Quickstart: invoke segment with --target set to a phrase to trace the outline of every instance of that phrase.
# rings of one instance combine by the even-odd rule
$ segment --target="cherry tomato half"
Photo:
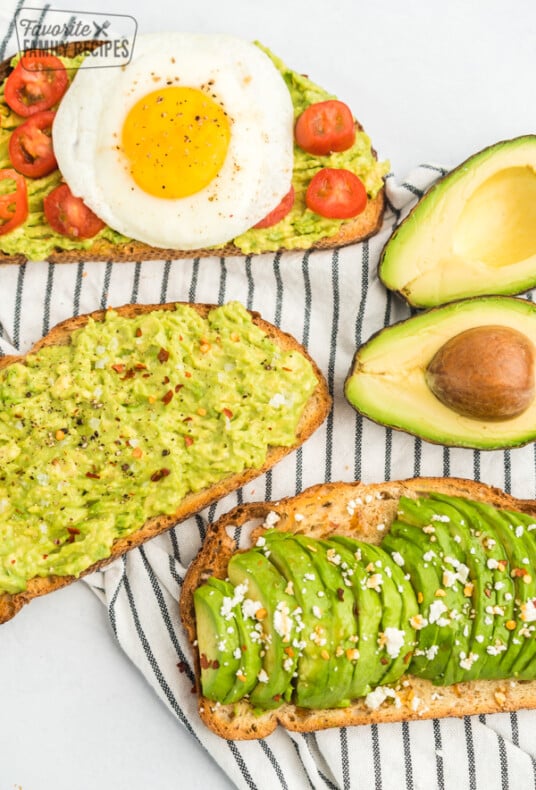
[[[87,239],[96,235],[105,225],[80,198],[74,196],[67,184],[60,184],[45,197],[43,202],[46,219],[54,230],[74,240]]]
[[[298,146],[307,152],[316,155],[326,155],[331,153],[344,151],[351,147],[355,140],[355,122],[349,107],[342,102],[335,100],[330,100],[310,105],[298,118],[295,127],[295,138]]]
[[[58,102],[65,92],[69,83],[67,72],[61,61],[55,56],[32,51],[24,54],[8,77],[5,86],[5,99],[11,110],[24,117],[28,117],[40,111],[49,109]]]
[[[291,210],[294,204],[295,194],[292,184],[289,192],[284,196],[278,205],[253,227],[260,229],[271,227],[283,219]]]
[[[57,168],[57,164],[52,145],[52,125],[55,115],[55,111],[45,110],[33,115],[14,130],[9,140],[9,157],[16,170],[26,176],[33,178],[39,178],[48,174]]]
[[[362,181],[353,173],[345,169],[323,168],[314,175],[307,189],[306,196],[306,205],[310,210],[327,218],[342,219],[347,219],[355,217],[365,209],[367,202],[367,193]]]
[[[24,177],[12,169],[2,169],[0,172],[0,181],[9,180],[14,182],[14,190],[8,193],[0,195],[0,235],[3,235],[13,230],[24,222],[28,214],[28,201],[26,183]]]

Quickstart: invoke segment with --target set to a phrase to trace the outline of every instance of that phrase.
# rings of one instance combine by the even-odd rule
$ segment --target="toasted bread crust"
[[[274,503],[253,503],[239,506],[209,527],[204,545],[186,575],[180,601],[181,619],[192,644],[196,637],[193,591],[210,576],[225,577],[229,559],[237,548],[226,529],[230,527],[241,526],[254,519],[264,520],[270,511],[278,514],[277,529],[319,538],[335,534],[347,535],[374,543],[380,543],[395,516],[401,495],[415,497],[431,490],[487,502],[497,507],[513,509],[536,516],[536,501],[516,499],[498,489],[473,481],[455,478],[414,478],[408,480],[369,485],[358,482],[321,484],[308,489],[300,494]],[[286,704],[275,710],[255,715],[247,701],[226,705],[215,704],[202,696],[199,700],[199,714],[206,725],[223,738],[244,740],[266,737],[280,724],[289,730],[305,732],[343,726],[491,713],[536,708],[536,682],[474,681],[447,687],[437,687],[430,682],[407,675],[401,680],[399,693],[400,707],[386,704],[375,710],[368,709],[362,699],[344,709],[309,710]],[[194,651],[198,689],[200,673],[197,651]],[[304,518],[296,521],[296,513]]]
[[[306,406],[299,423],[295,443],[289,447],[272,447],[268,449],[266,460],[262,467],[257,469],[248,469],[239,474],[231,475],[217,483],[198,492],[189,494],[177,503],[175,514],[154,517],[144,524],[135,532],[114,542],[110,556],[88,567],[79,577],[67,576],[36,577],[30,580],[25,591],[15,594],[0,593],[0,624],[8,620],[33,599],[65,586],[88,574],[105,566],[121,555],[163,532],[265,472],[285,456],[301,445],[321,424],[329,412],[331,400],[326,382],[318,367],[305,350],[293,337],[262,319],[258,313],[250,311],[255,324],[264,331],[273,342],[283,349],[298,351],[310,361],[318,381],[317,387]],[[71,318],[54,327],[48,334],[36,343],[28,353],[35,353],[45,346],[69,344],[72,332],[85,326],[90,318],[102,322],[106,311],[101,310]],[[178,303],[149,305],[131,304],[116,308],[116,312],[125,317],[133,317],[156,310],[173,310]],[[7,356],[0,359],[0,370],[16,362],[24,362],[26,356]],[[204,318],[215,305],[204,304],[189,304]]]
[[[141,242],[131,241],[117,245],[103,239],[97,241],[88,249],[63,250],[59,249],[45,259],[52,263],[63,263],[99,261],[126,262],[139,262],[147,260],[172,260],[214,256],[221,257],[245,256],[243,252],[231,242],[217,248],[205,248],[186,251],[153,247]],[[348,245],[364,240],[378,232],[381,226],[385,207],[385,188],[382,188],[376,197],[368,200],[365,210],[355,218],[344,222],[336,235],[318,240],[310,249],[330,249]],[[0,250],[0,264],[22,264],[28,260],[23,254],[9,255]],[[80,51],[80,42],[71,42],[56,48],[58,54],[69,57]],[[0,83],[8,76],[11,70],[11,57],[0,63]],[[100,45],[99,41],[85,42],[87,49],[91,50]],[[356,121],[356,128],[362,132],[363,127]],[[285,251],[284,246],[279,252]]]

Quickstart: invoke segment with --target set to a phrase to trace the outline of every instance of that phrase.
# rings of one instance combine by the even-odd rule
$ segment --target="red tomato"
[[[345,169],[323,168],[314,175],[307,189],[306,196],[306,205],[310,210],[327,218],[342,219],[347,219],[355,217],[365,209],[367,202],[367,195],[366,190],[361,180],[351,172]]]
[[[106,225],[84,203],[81,198],[74,196],[67,184],[60,184],[45,197],[43,202],[45,216],[52,228],[63,235],[75,240],[92,238]]]
[[[335,100],[330,100],[310,105],[298,118],[295,127],[295,138],[297,143],[304,151],[316,155],[325,155],[335,152],[345,151],[353,145],[355,138],[355,122],[349,107],[342,102]]]
[[[24,177],[12,169],[4,169],[0,171],[0,181],[7,180],[13,180],[15,188],[14,191],[0,195],[0,235],[3,235],[13,230],[24,222],[28,214],[28,201],[26,183]]]
[[[259,222],[253,227],[260,229],[271,227],[283,219],[290,211],[294,205],[295,195],[293,186],[291,185],[289,192],[285,195],[277,206]]]
[[[54,111],[45,110],[33,115],[14,130],[9,140],[9,157],[16,170],[26,176],[34,178],[45,176],[57,168],[57,164],[52,145],[52,125],[55,115]]]
[[[43,110],[49,109],[58,102],[65,92],[69,82],[66,70],[61,61],[55,56],[34,51],[25,53],[7,79],[5,86],[5,99],[10,108],[19,115],[27,117]]]

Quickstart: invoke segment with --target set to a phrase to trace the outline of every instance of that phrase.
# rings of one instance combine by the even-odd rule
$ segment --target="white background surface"
[[[401,180],[414,165],[427,161],[451,167],[478,150],[501,139],[536,131],[536,105],[534,101],[536,6],[532,0],[478,2],[414,0],[373,2],[311,0],[307,2],[242,0],[140,3],[111,0],[90,5],[92,10],[136,15],[140,31],[177,30],[228,32],[263,41],[291,65],[346,100],[367,129],[381,158],[390,158],[392,169]],[[12,621],[0,627],[0,790],[108,790],[167,790],[193,787],[228,788],[228,781],[170,715],[116,645],[103,607],[83,583],[79,583],[35,602]],[[73,9],[75,1],[52,5]]]

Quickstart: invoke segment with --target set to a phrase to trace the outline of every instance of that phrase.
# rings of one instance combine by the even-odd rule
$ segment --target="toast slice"
[[[304,349],[293,337],[262,319],[258,313],[250,312],[254,325],[262,330],[279,350],[296,352],[310,362],[316,382],[316,387],[307,401],[300,416],[295,436],[295,442],[290,446],[268,446],[264,463],[257,468],[246,468],[241,472],[225,476],[212,485],[177,498],[176,508],[171,515],[158,515],[140,524],[138,529],[124,537],[120,537],[113,542],[111,553],[103,559],[90,565],[75,577],[71,575],[55,575],[30,578],[25,590],[12,594],[0,592],[0,623],[7,621],[34,598],[48,593],[73,582],[78,578],[102,567],[129,550],[138,546],[231,492],[269,469],[286,455],[296,449],[319,427],[326,417],[332,403],[325,379],[317,366]],[[93,313],[72,318],[57,325],[27,353],[34,354],[45,347],[69,345],[73,332],[84,327],[92,319],[97,322],[103,321],[106,311],[100,310]],[[174,311],[177,302],[159,305],[146,305],[132,304],[117,308],[115,312],[124,318],[132,318],[156,311]],[[0,372],[16,363],[25,363],[26,356],[6,356],[0,360]],[[197,304],[190,305],[203,319],[207,316],[214,305]]]
[[[192,644],[197,640],[193,594],[196,588],[210,577],[226,578],[228,562],[238,548],[235,542],[236,527],[254,526],[250,539],[253,545],[264,530],[257,525],[274,526],[277,530],[319,538],[342,535],[377,544],[381,542],[396,515],[401,496],[416,498],[430,491],[485,502],[498,508],[514,510],[536,517],[536,501],[516,499],[498,489],[473,481],[454,478],[415,478],[408,480],[367,485],[360,482],[320,484],[297,495],[274,503],[249,503],[236,508],[209,527],[205,543],[186,575],[180,602],[181,619]],[[255,712],[245,699],[227,706],[199,696],[199,713],[202,720],[212,730],[225,739],[253,739],[267,737],[279,724],[291,731],[309,732],[333,727],[481,714],[536,708],[536,681],[475,680],[450,686],[435,686],[428,680],[405,675],[378,707],[367,706],[364,698],[355,701],[348,707],[319,710],[302,708],[286,703],[274,710]],[[200,667],[198,651],[193,650],[199,689]]]
[[[67,250],[58,248],[45,259],[53,263],[87,262],[92,261],[137,262],[148,260],[170,260],[214,256],[223,257],[244,256],[243,252],[231,242],[219,247],[184,251],[173,249],[156,248],[134,240],[122,243],[113,243],[105,239],[97,239],[93,245],[88,248]],[[330,249],[348,245],[364,240],[378,232],[381,226],[386,203],[384,186],[373,199],[369,197],[365,210],[355,218],[344,221],[336,235],[319,239],[311,249]],[[57,48],[57,54],[67,57],[72,57],[80,52],[82,42],[84,49],[90,50],[100,45],[100,41],[71,42]],[[0,263],[23,264],[28,258],[22,254],[9,254],[2,252],[0,236]],[[12,70],[11,57],[0,62],[0,85]],[[360,123],[356,120],[356,131],[364,131]],[[372,148],[372,154],[377,158],[376,152]],[[285,248],[281,247],[279,251],[284,252]]]

